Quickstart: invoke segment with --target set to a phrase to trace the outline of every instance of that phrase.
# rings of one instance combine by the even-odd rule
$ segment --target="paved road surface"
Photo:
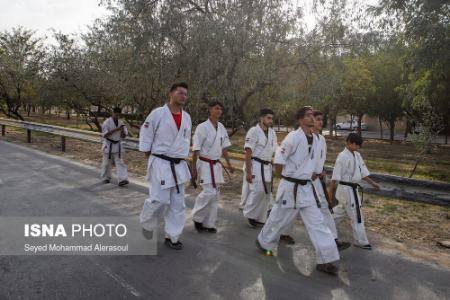
[[[404,259],[397,255],[389,256],[377,250],[371,252],[353,248],[342,253],[341,270],[339,276],[335,277],[315,272],[312,247],[302,227],[297,229],[294,236],[299,242],[294,246],[280,246],[278,257],[264,257],[255,250],[254,243],[258,231],[248,228],[239,212],[226,209],[219,209],[219,233],[215,235],[195,234],[190,219],[183,237],[185,248],[182,252],[167,249],[159,242],[158,256],[0,256],[0,299],[277,299],[450,299],[450,270]],[[133,184],[125,188],[100,184],[98,178],[98,170],[16,145],[0,141],[0,215],[5,216],[90,216],[135,215],[136,219],[146,195],[147,190],[143,185]],[[187,203],[190,212],[194,195],[189,195]]]

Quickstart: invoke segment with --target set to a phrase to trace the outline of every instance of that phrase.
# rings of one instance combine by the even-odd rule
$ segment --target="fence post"
[[[6,129],[5,131],[6,127],[5,125],[2,125],[2,136],[5,136],[6,132]]]
[[[66,138],[65,136],[61,136],[61,150],[62,152],[66,152]]]
[[[27,142],[30,143],[31,143],[31,130],[27,129]]]

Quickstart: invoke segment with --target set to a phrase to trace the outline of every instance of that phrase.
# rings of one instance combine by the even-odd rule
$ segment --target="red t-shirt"
[[[172,115],[176,124],[176,125],[178,129],[179,130],[181,126],[182,117],[182,113],[181,112],[179,113],[172,113]]]

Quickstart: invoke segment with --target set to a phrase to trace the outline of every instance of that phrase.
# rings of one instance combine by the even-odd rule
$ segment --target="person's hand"
[[[372,184],[372,185],[375,190],[380,190],[381,189],[381,185],[375,182]]]
[[[318,177],[316,173],[313,173],[311,178],[313,181]]]
[[[192,168],[192,181],[196,182],[197,181],[198,173],[196,168]]]
[[[122,132],[121,134],[121,138],[125,138],[126,136],[125,132]]]
[[[148,158],[149,158],[151,154],[150,150],[149,152],[145,152],[145,157]]]
[[[253,179],[253,177],[252,173],[247,173],[246,176],[246,181],[251,184]]]
[[[323,181],[326,177],[326,171],[323,171],[319,176],[320,180],[322,180]]]

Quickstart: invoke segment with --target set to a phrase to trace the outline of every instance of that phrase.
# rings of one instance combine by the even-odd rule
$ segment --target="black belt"
[[[109,159],[111,159],[112,153],[112,145],[115,144],[119,143],[119,158],[121,158],[121,147],[120,140],[118,141],[112,140],[108,138],[105,139],[109,142],[110,142],[109,151]]]
[[[282,175],[281,177],[287,181],[295,183],[294,188],[294,210],[296,207],[296,201],[297,197],[298,185],[303,185],[303,186],[309,183],[311,183],[313,191],[313,194],[318,208],[321,208],[321,205],[314,186],[311,180],[295,179],[296,178],[287,177]]]
[[[261,159],[257,157],[251,157],[251,159],[256,161],[260,163],[261,169],[261,174],[264,190],[266,195],[267,193],[268,195],[268,190],[266,184],[265,178],[264,165],[271,165],[271,163],[270,161],[266,161]],[[271,191],[272,193],[272,189],[273,177],[272,175],[271,187]]]
[[[214,166],[216,163],[220,163],[220,160],[213,160],[200,156],[199,157],[200,160],[208,163],[210,167],[211,178],[212,182],[213,188],[216,188],[216,184],[214,170]]]
[[[357,216],[357,220],[359,224],[360,223],[362,222],[360,208],[358,196],[357,188],[360,187],[362,192],[362,196],[361,203],[363,202],[363,190],[361,186],[359,184],[355,183],[340,181],[338,183],[346,186],[350,186],[352,189],[355,200]]]
[[[176,175],[175,164],[179,164],[181,162],[186,160],[182,158],[175,158],[169,157],[165,155],[161,154],[151,154],[154,156],[170,162],[170,166],[171,170],[175,183],[177,191],[177,193],[181,193],[180,192],[178,184],[178,180]]]

